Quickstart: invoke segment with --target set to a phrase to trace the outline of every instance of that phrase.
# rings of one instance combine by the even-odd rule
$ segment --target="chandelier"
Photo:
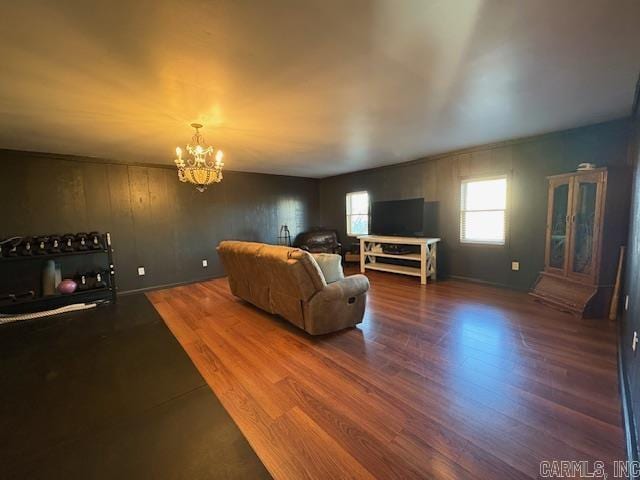
[[[204,127],[200,124],[194,123],[191,125],[196,131],[192,138],[191,143],[186,146],[187,151],[190,157],[185,159],[182,158],[182,149],[177,146],[175,163],[178,170],[178,177],[181,182],[189,182],[196,185],[196,189],[200,192],[204,192],[209,184],[221,182],[223,178],[222,171],[224,164],[222,161],[223,153],[220,149],[217,151],[213,160],[214,147],[205,145],[203,137],[198,130]]]

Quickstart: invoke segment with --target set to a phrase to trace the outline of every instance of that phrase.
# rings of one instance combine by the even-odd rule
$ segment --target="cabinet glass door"
[[[546,263],[549,270],[559,270],[565,273],[569,242],[568,238],[569,234],[568,222],[570,195],[571,188],[569,179],[564,180],[555,180],[550,183],[548,222],[547,228]]]
[[[592,277],[595,272],[596,248],[598,244],[598,238],[599,226],[597,222],[599,215],[601,187],[601,176],[596,174],[575,177],[572,219],[572,225],[573,231],[571,243],[570,266],[569,270],[571,274],[576,274],[582,277]]]

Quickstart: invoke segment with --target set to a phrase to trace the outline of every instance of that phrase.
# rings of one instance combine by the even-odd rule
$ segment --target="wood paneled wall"
[[[0,237],[99,230],[112,232],[119,290],[132,290],[220,276],[224,274],[214,249],[222,239],[240,239],[275,243],[281,224],[287,224],[293,235],[315,224],[318,210],[318,180],[304,178],[235,172],[225,172],[223,183],[211,186],[205,193],[198,193],[193,186],[179,182],[174,168],[144,167],[65,158],[58,156],[0,150],[1,175],[0,180]],[[144,266],[146,271],[144,278],[137,275],[137,266]],[[208,259],[209,268],[202,268],[202,259]]]
[[[622,371],[628,387],[628,397],[630,401],[627,405],[629,410],[627,419],[630,420],[630,428],[637,439],[640,434],[638,419],[636,417],[640,412],[640,358],[638,349],[634,352],[632,348],[633,333],[637,331],[640,336],[640,118],[634,124],[632,140],[629,153],[634,168],[632,194],[631,211],[629,227],[629,237],[627,251],[625,282],[621,303],[625,305],[624,296],[628,295],[628,310],[623,309],[620,318],[620,355],[622,362]],[[633,447],[636,452],[630,452],[635,460],[640,458],[636,443]]]
[[[572,171],[582,162],[592,162],[599,166],[627,168],[627,149],[630,131],[630,120],[625,119],[506,143],[499,145],[480,147],[469,151],[448,154],[403,164],[352,173],[324,179],[320,183],[320,207],[321,223],[338,229],[345,245],[355,240],[346,237],[345,196],[348,192],[368,190],[372,201],[403,199],[422,197],[439,211],[431,216],[435,224],[426,226],[427,235],[441,237],[442,241],[438,248],[438,268],[440,273],[479,280],[528,291],[544,263],[544,239],[547,205],[547,185],[546,176]],[[459,199],[461,178],[508,173],[509,185],[507,242],[505,246],[464,245],[459,242]],[[520,261],[520,271],[511,271],[511,261]]]

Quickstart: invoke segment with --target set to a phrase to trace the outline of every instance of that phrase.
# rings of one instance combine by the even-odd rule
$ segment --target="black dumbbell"
[[[14,257],[18,256],[18,246],[20,245],[21,241],[21,237],[17,237],[6,243],[5,244],[5,255],[9,257]]]
[[[94,250],[101,250],[104,248],[102,242],[102,236],[97,232],[90,232],[89,237],[90,248]]]
[[[49,252],[52,253],[59,253],[61,250],[61,246],[62,242],[61,237],[57,235],[54,235],[49,238]]]
[[[24,237],[22,240],[18,249],[19,250],[19,254],[23,256],[29,256],[33,255],[33,239],[30,237]]]
[[[34,253],[37,255],[44,255],[48,253],[48,250],[49,238],[44,236],[40,236],[35,238],[34,245]]]
[[[94,283],[93,287],[96,288],[105,288],[107,285],[105,280],[106,272],[107,271],[98,271],[94,272]]]
[[[88,237],[86,233],[80,232],[82,233],[77,233],[75,237],[76,243],[78,250],[88,250],[89,246]]]
[[[62,239],[62,251],[67,252],[72,252],[75,250],[74,245],[74,240],[75,238],[73,234],[65,234]]]
[[[74,280],[76,281],[77,285],[77,290],[80,291],[87,290],[91,287],[90,286],[88,281],[89,273],[82,273],[76,275]]]

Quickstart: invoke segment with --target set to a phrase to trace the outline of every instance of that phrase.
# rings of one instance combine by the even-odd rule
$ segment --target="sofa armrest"
[[[362,322],[366,304],[366,293],[369,288],[369,282],[366,276],[358,274],[344,278],[326,286],[312,297],[304,306],[304,317],[305,323],[304,330],[313,335],[325,334],[354,326]]]
[[[327,301],[333,301],[343,299],[347,299],[358,296],[367,292],[370,286],[368,278],[364,275],[360,274],[345,277],[345,278],[327,285],[324,289],[314,296],[314,300],[319,296],[318,300]]]

